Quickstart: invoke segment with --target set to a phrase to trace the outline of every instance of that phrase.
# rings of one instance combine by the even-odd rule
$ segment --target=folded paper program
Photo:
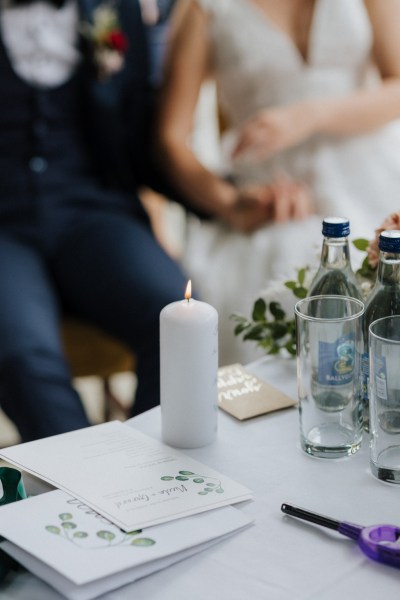
[[[9,462],[77,498],[126,532],[162,523],[252,498],[251,490],[184,454],[143,434],[132,427],[118,422],[111,422],[50,437],[0,450],[0,456]]]
[[[160,525],[125,533],[90,507],[59,490],[27,499],[24,503],[14,503],[1,508],[0,533],[7,540],[0,545],[4,550],[40,578],[71,600],[89,600],[157,571],[204,549],[250,524],[251,519],[235,508],[228,506]]]

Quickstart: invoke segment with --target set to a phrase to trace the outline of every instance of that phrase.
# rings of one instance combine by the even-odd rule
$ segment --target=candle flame
[[[190,279],[187,284],[186,290],[185,293],[185,299],[187,299],[189,301],[192,295],[192,284]]]

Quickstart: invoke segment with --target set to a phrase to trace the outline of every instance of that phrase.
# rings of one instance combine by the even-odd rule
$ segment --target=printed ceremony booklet
[[[84,504],[62,491],[57,490],[0,507],[0,534],[7,539],[0,547],[28,569],[71,600],[89,600],[172,564],[204,549],[249,525],[252,520],[240,511],[230,506],[219,508],[167,523],[126,533]]]
[[[250,499],[253,495],[249,489],[178,451],[118,421],[107,423],[14,446],[0,451],[0,457],[21,469],[31,473],[83,502],[105,517],[124,531],[128,532]]]

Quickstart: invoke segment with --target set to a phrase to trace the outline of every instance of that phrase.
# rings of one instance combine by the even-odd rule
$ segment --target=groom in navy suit
[[[41,2],[16,2],[2,9],[0,52],[0,369],[1,407],[17,426],[24,441],[85,427],[89,424],[80,399],[72,385],[60,338],[60,317],[66,312],[93,323],[129,346],[138,357],[138,386],[134,406],[135,415],[159,403],[159,312],[164,305],[182,297],[185,283],[182,273],[155,241],[137,194],[140,184],[159,184],[149,161],[147,150],[151,112],[146,39],[137,0],[120,0],[110,3],[93,0],[78,0],[78,11],[73,0],[57,7]],[[74,50],[77,57],[62,80],[41,79],[39,59],[43,52],[46,65],[51,58],[50,36],[44,45],[40,36],[35,40],[33,24],[46,17],[47,28],[55,15],[76,32]],[[109,36],[105,42],[97,30],[99,8],[109,8],[111,17]],[[40,73],[37,82],[29,73]],[[24,54],[23,50],[28,42],[32,46]],[[32,24],[32,40],[29,29],[24,23]]]

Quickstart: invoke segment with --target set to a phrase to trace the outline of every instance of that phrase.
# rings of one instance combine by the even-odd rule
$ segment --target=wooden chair
[[[110,420],[114,407],[118,409],[128,419],[130,408],[123,404],[112,390],[110,380],[112,375],[127,372],[134,373],[136,362],[135,356],[122,344],[93,326],[74,318],[66,317],[62,325],[62,336],[67,357],[74,378],[94,376],[101,380],[104,405],[104,412],[103,417],[105,421]]]

